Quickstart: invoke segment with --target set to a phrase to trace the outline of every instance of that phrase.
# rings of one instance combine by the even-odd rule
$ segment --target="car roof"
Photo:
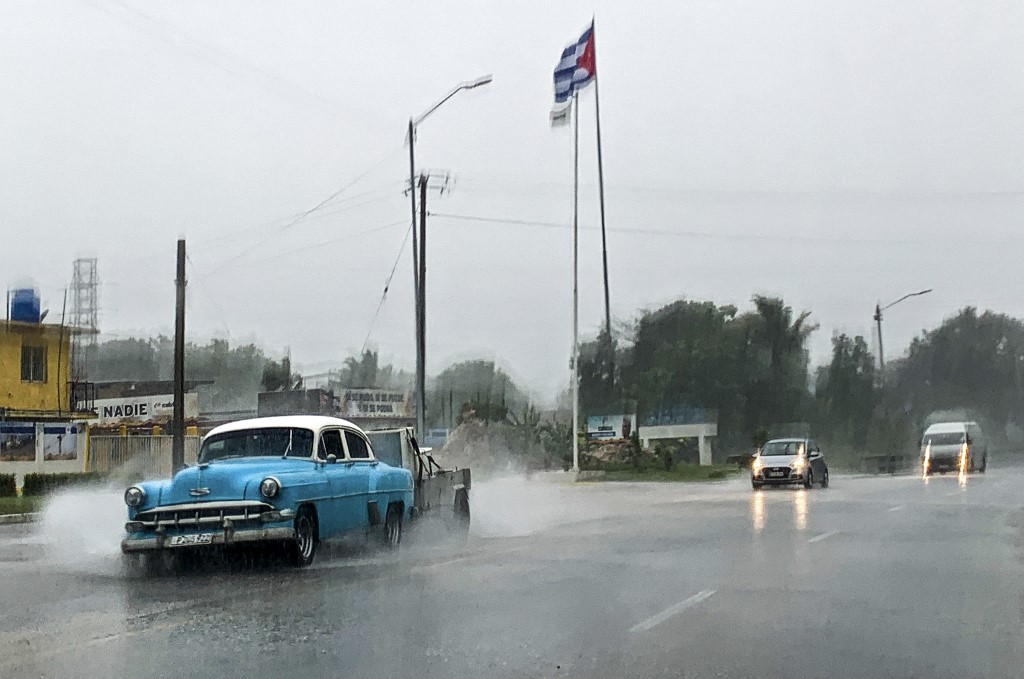
[[[214,428],[207,435],[258,428],[283,427],[309,429],[315,431],[328,426],[341,426],[361,431],[359,427],[344,419],[326,416],[308,415],[293,415],[291,416],[277,416],[246,419],[227,423]]]
[[[933,424],[926,429],[926,434],[947,433],[963,433],[965,430],[968,423],[962,422],[946,422]]]
[[[778,438],[776,439],[771,439],[766,443],[802,443],[807,441],[809,439],[803,438]]]

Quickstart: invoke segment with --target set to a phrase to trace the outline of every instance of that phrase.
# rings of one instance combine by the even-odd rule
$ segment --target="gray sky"
[[[822,324],[811,347],[816,360],[825,358],[833,330],[867,333],[876,299],[891,300],[913,289],[935,287],[935,293],[894,308],[886,317],[886,352],[893,356],[917,333],[968,303],[1024,316],[1021,279],[1024,203],[1024,6],[1014,2],[734,2],[660,3],[572,2],[319,3],[9,0],[0,5],[0,140],[0,238],[6,283],[32,277],[57,313],[76,255],[100,257],[102,330],[120,336],[169,332],[173,321],[174,240],[185,234],[190,249],[190,335],[260,341],[272,353],[288,347],[307,373],[320,371],[361,348],[408,226],[404,125],[460,81],[493,72],[494,84],[455,98],[421,127],[416,153],[421,167],[453,172],[454,191],[430,198],[431,212],[566,224],[571,218],[571,129],[550,129],[551,75],[561,49],[597,16],[613,315],[622,320],[681,295],[746,306],[753,292],[777,293]],[[492,357],[545,397],[565,386],[570,342],[571,231],[565,227],[500,224],[437,217],[430,220],[428,363],[432,373],[456,358]],[[592,333],[603,316],[592,87],[581,100],[581,322]],[[410,367],[413,359],[411,258],[407,247],[369,342],[386,357]],[[289,219],[347,185],[331,205],[287,229]]]

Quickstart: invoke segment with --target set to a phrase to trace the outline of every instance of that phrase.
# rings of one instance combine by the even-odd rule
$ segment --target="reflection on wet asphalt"
[[[751,489],[745,478],[707,485],[569,483],[563,474],[480,482],[473,489],[474,534],[464,545],[423,530],[395,554],[354,541],[331,546],[310,570],[292,571],[273,559],[210,564],[181,574],[147,579],[122,576],[108,536],[94,521],[80,531],[66,513],[55,524],[0,528],[0,677],[161,677],[202,676],[503,677],[1018,677],[1024,662],[1021,634],[1023,514],[1019,495],[1024,469],[991,467],[985,476],[833,477],[831,489]],[[106,505],[95,516],[117,516]]]

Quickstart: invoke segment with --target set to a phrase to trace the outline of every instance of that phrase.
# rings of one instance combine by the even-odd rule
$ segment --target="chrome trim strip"
[[[229,539],[223,530],[212,534],[212,542],[208,545],[189,545],[185,547],[204,547],[238,543],[294,539],[294,529],[278,527],[252,530],[235,530]],[[158,542],[158,538],[146,538],[144,539],[126,539],[122,541],[121,548],[124,553],[151,551],[155,551],[163,549],[177,549],[173,547],[161,546]]]
[[[221,509],[250,507],[254,508],[258,507],[273,508],[270,504],[262,501],[242,500],[235,500],[231,501],[218,501],[191,503],[159,506],[143,510],[138,512],[136,516],[158,512],[173,512],[192,511],[208,509]]]

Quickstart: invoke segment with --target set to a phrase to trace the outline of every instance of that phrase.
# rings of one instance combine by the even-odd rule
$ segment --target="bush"
[[[0,474],[0,497],[11,497],[16,496],[16,483],[14,474]]]
[[[43,495],[64,487],[79,485],[102,480],[105,476],[96,472],[88,472],[84,473],[33,473],[24,475],[23,495]]]

